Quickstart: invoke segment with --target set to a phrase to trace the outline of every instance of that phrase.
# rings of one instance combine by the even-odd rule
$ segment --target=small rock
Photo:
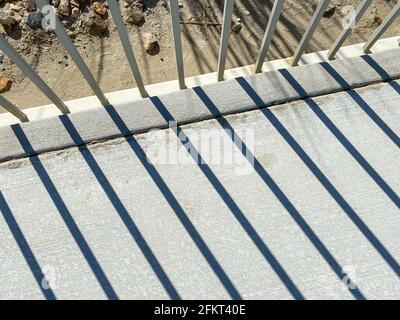
[[[81,14],[80,10],[79,9],[79,8],[74,7],[71,11],[71,17],[75,18],[75,19],[79,18],[79,17]]]
[[[21,17],[13,12],[11,11],[0,11],[0,24],[4,30],[7,34],[10,34],[19,27],[19,23],[21,19]]]
[[[332,3],[330,3],[327,8],[323,15],[325,18],[329,18],[333,16],[336,11],[336,5]],[[315,10],[317,9],[319,4],[320,4],[320,0],[312,0],[311,5],[313,11],[317,11]]]
[[[106,7],[103,3],[98,2],[94,2],[92,6],[93,9],[96,13],[104,18],[107,17],[108,13],[108,11]]]
[[[42,20],[43,16],[42,16],[41,12],[37,11],[36,12],[32,12],[28,14],[26,21],[26,24],[31,28],[38,28],[42,27]]]
[[[231,29],[233,32],[238,33],[241,31],[242,27],[241,19],[237,17],[234,16],[232,20]]]
[[[106,20],[104,20],[101,16],[97,14],[92,10],[90,10],[86,17],[85,22],[86,26],[90,28],[92,32],[99,32],[103,33],[108,31],[108,26]]]
[[[374,24],[378,26],[379,26],[383,23],[382,18],[378,17],[380,16],[375,16],[374,19]]]
[[[5,25],[11,26],[17,24],[18,22],[15,18],[13,12],[1,12],[0,10],[0,24]]]
[[[336,10],[336,5],[330,4],[328,8],[325,12],[323,16],[326,18],[330,18],[331,17],[335,14]]]
[[[70,1],[68,0],[60,0],[60,2],[58,6],[58,13],[61,15],[69,17],[71,12],[71,8]]]
[[[10,10],[16,12],[20,12],[22,8],[20,8],[22,7],[18,5],[13,3],[10,3]]]
[[[166,9],[168,10],[169,9],[169,5],[168,0],[162,0],[162,6]]]
[[[67,32],[68,36],[72,39],[75,39],[77,37],[77,33],[74,31],[69,31]]]
[[[11,89],[13,83],[11,79],[4,76],[0,76],[0,94],[7,92]]]
[[[34,0],[27,0],[23,1],[23,4],[27,11],[31,12],[36,10],[36,5]]]
[[[58,7],[60,4],[60,0],[53,0],[52,4],[55,8],[59,8]]]
[[[146,51],[148,53],[152,55],[156,54],[158,49],[159,49],[159,45],[156,37],[151,33],[145,33],[143,36],[143,44]]]
[[[136,0],[124,0],[124,5],[125,7],[129,7],[130,6],[136,2]]]
[[[141,8],[137,6],[133,6],[129,9],[128,13],[127,22],[128,22],[135,25],[140,26],[145,22],[145,17],[143,12]]]

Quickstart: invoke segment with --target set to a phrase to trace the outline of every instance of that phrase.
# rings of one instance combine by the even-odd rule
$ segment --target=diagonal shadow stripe
[[[269,121],[308,168],[318,180],[325,189],[342,209],[360,231],[397,275],[400,278],[400,266],[394,258],[364,222],[328,179],[314,162],[302,148],[299,144],[278,119],[268,108],[260,109]],[[237,80],[242,87],[258,106],[261,108],[265,105],[262,100],[250,85],[244,78],[237,78]]]
[[[322,110],[314,100],[306,98],[304,101],[328,129],[357,162],[367,173],[375,182],[381,189],[392,201],[400,209],[400,198],[394,191],[353,145],[329,118]],[[306,93],[299,83],[290,73],[288,70],[280,70],[280,72],[284,77],[300,95],[304,96]]]
[[[48,300],[57,300],[55,295],[51,288],[46,289],[42,287],[42,282],[45,277],[39,264],[26,239],[23,233],[13,215],[1,191],[0,193],[0,210],[16,242],[36,281],[45,298]]]
[[[165,199],[173,210],[183,226],[192,239],[207,262],[231,298],[237,300],[241,300],[242,298],[240,294],[204,240],[191,221],[182,207],[157,170],[152,164],[148,162],[147,156],[144,150],[132,135],[128,128],[116,110],[112,105],[105,108],[105,109],[128,143],[130,147],[154,182],[162,194]]]
[[[247,159],[252,159],[254,163],[254,168],[257,173],[274,194],[277,199],[288,212],[292,218],[301,229],[338,277],[341,282],[343,278],[343,269],[309,225],[273,179],[264,167],[251,152],[246,145],[236,133],[234,129],[230,124],[223,116],[223,115],[201,87],[197,87],[193,89],[208,109],[223,128],[234,134],[230,137],[233,142]],[[357,299],[363,300],[365,298],[359,289],[353,289],[349,288],[350,293]]]
[[[400,94],[400,85],[395,81],[394,80],[371,56],[367,55],[360,56],[366,63],[370,65],[370,67],[374,69],[381,77],[383,81],[388,82],[395,91],[399,94]]]
[[[320,65],[327,71],[330,76],[336,80],[339,84],[352,98],[360,107],[370,118],[388,137],[399,149],[400,147],[400,138],[366,102],[356,91],[352,89],[349,83],[342,77],[339,74],[329,63],[323,62]],[[295,89],[305,93],[304,99],[308,98],[308,94],[300,87],[296,87]]]
[[[85,161],[97,180],[127,229],[137,244],[151,267],[171,299],[181,299],[178,293],[150,247],[134,221],[127,210],[98,164],[94,157],[86,145],[71,121],[67,116],[60,116],[60,120],[76,145],[79,146],[79,150]]]
[[[76,223],[73,218],[62,198],[40,160],[35,154],[34,150],[28,139],[19,124],[11,126],[14,133],[26,154],[30,157],[29,159],[34,169],[42,182],[54,204],[61,216],[68,229],[86,260],[92,271],[107,297],[112,300],[117,300],[118,297],[107,277]]]
[[[195,162],[233,214],[242,227],[281,280],[291,294],[296,299],[304,299],[304,297],[286,272],[283,267],[275,257],[271,251],[248,220],[245,215],[224,187],[193,145],[180,127],[176,126],[176,127],[171,128],[177,136],[179,140],[183,143],[185,148],[193,158]],[[164,118],[167,123],[176,122],[167,109],[158,97],[150,97],[151,100],[157,109]]]

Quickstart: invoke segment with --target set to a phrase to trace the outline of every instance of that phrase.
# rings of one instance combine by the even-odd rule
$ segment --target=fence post
[[[20,110],[14,105],[1,95],[0,96],[0,106],[4,108],[7,111],[12,114],[16,117],[22,122],[28,122],[29,120],[26,114]]]
[[[229,39],[231,27],[233,11],[234,7],[234,0],[225,0],[224,8],[223,21],[222,33],[221,37],[219,54],[218,65],[218,71],[217,73],[218,81],[224,81],[224,74],[228,48],[229,44]]]
[[[328,7],[330,2],[330,0],[320,0],[320,1],[311,21],[308,26],[298,47],[292,59],[292,66],[297,66],[312,37],[320,22],[320,21]]]
[[[131,44],[130,40],[123,21],[118,2],[110,0],[112,1],[108,1],[108,5],[116,27],[122,45],[133,75],[139,91],[142,98],[148,97],[148,93],[146,91],[141,75]]]
[[[100,88],[86,64],[62,25],[57,17],[52,6],[50,6],[48,0],[35,0],[38,8],[43,12],[46,8],[48,9],[47,14],[55,15],[52,18],[55,24],[54,27],[55,27],[54,31],[59,39],[66,49],[89,85],[102,104],[104,106],[108,106],[109,102]]]
[[[33,70],[20,54],[14,49],[2,35],[0,35],[0,48],[17,66],[46,96],[51,102],[55,104],[58,109],[64,114],[70,113],[67,107],[64,103],[52,90],[36,72],[37,71]]]
[[[344,28],[332,46],[329,52],[328,53],[328,59],[330,60],[334,59],[334,58],[336,54],[342,46],[345,41],[351,33],[358,23],[372,2],[372,0],[363,0],[361,4],[360,4],[348,23]]]
[[[271,12],[270,18],[265,32],[263,40],[258,57],[256,62],[255,73],[260,73],[267,54],[269,48],[279,20],[285,1],[286,0],[275,0],[273,8]]]
[[[179,86],[181,90],[186,88],[184,72],[183,54],[181,38],[181,34],[180,17],[178,0],[170,0],[171,26],[172,24],[172,38],[174,43],[175,51],[176,63],[178,76]]]
[[[363,49],[365,53],[368,53],[373,46],[380,38],[384,33],[400,14],[400,0],[385,19],[381,25],[374,33],[369,40],[368,40]]]

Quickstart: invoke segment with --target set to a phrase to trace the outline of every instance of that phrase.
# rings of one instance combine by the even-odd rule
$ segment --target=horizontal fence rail
[[[110,104],[82,57],[54,12],[54,8],[49,5],[49,0],[35,0],[38,10],[45,11],[53,15],[53,30],[60,41],[66,49],[95,95],[104,107]],[[145,98],[149,96],[144,83],[132,46],[127,30],[123,21],[118,1],[108,0],[108,6],[129,65],[141,97]],[[0,48],[15,64],[46,96],[63,114],[68,114],[70,111],[63,101],[59,98],[38,74],[10,44],[4,36],[0,35]],[[180,89],[186,89],[186,85],[181,34],[180,6],[177,0],[169,0],[169,5],[171,21],[171,33],[175,55],[178,85]],[[224,80],[234,8],[236,0],[225,0],[224,5],[222,26],[218,58],[217,81]],[[281,15],[286,4],[285,0],[275,0],[271,12],[255,64],[254,73],[261,72],[273,39]],[[331,1],[327,0],[320,0],[291,61],[291,66],[297,66],[303,56]],[[334,59],[336,55],[372,3],[372,0],[361,0],[354,13],[346,24],[326,55],[328,59]],[[399,0],[392,10],[368,41],[362,49],[366,52],[370,50],[400,14],[400,2]],[[0,106],[23,122],[29,121],[27,115],[4,97],[0,96]]]

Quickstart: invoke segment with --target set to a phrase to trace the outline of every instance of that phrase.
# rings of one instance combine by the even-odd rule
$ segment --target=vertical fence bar
[[[26,114],[20,110],[14,105],[5,98],[4,97],[0,95],[0,106],[10,113],[14,115],[16,117],[22,122],[28,122],[29,120]]]
[[[330,0],[320,0],[320,1],[316,10],[309,25],[308,26],[302,39],[298,47],[292,60],[292,66],[297,66],[312,37],[320,22],[324,14],[327,9],[330,2]]]
[[[328,59],[330,60],[334,59],[334,58],[336,54],[342,46],[345,41],[357,25],[360,20],[372,2],[372,0],[363,0],[361,4],[358,7],[354,14],[344,28],[336,40],[328,53]]]
[[[274,4],[266,30],[257,60],[256,62],[255,73],[260,73],[267,54],[269,48],[274,34],[275,32],[278,21],[284,6],[285,0],[275,0]]]
[[[59,39],[62,43],[68,52],[82,74],[91,88],[104,107],[110,104],[104,94],[98,85],[95,79],[72,41],[66,32],[63,26],[57,18],[53,8],[49,4],[48,0],[35,0],[37,6],[42,12],[42,13],[46,12],[48,15],[52,15],[50,19],[51,22],[54,22],[54,31]]]
[[[369,40],[368,40],[363,49],[365,53],[369,52],[370,50],[373,46],[380,38],[384,33],[400,14],[400,0],[397,4],[385,19],[381,25],[374,33]]]
[[[44,93],[51,102],[55,104],[58,109],[64,114],[70,113],[67,107],[63,102],[50,88],[44,81],[29,65],[22,57],[8,42],[1,34],[0,37],[0,48],[30,80]]]
[[[225,0],[224,8],[222,33],[221,37],[219,54],[218,65],[218,71],[217,73],[218,81],[224,81],[224,74],[228,48],[231,25],[234,6],[234,0]]]
[[[183,53],[182,48],[181,35],[180,16],[178,0],[170,0],[170,4],[171,20],[173,40],[175,49],[175,53],[177,69],[179,84],[180,89],[184,89],[186,88],[184,72]]]
[[[125,26],[122,17],[119,7],[118,1],[108,1],[108,5],[116,27],[119,35],[120,40],[131,69],[133,75],[142,98],[149,97],[145,89],[143,81],[137,63]]]

